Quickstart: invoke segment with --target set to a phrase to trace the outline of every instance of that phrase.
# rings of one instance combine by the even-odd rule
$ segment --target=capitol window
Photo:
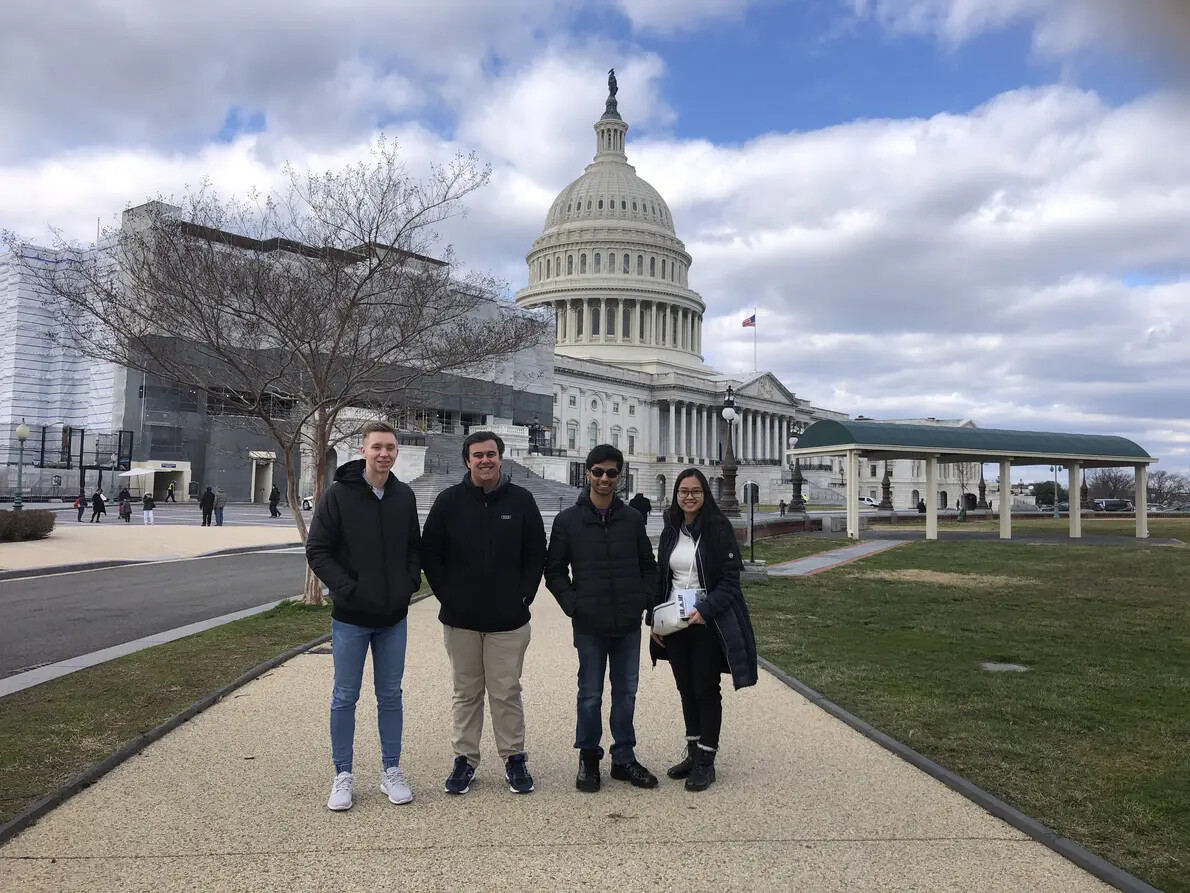
[[[616,332],[615,323],[615,309],[610,307],[607,310],[606,331],[608,335],[614,337]]]
[[[602,211],[604,204],[603,199],[599,199],[597,204],[597,208]]]
[[[594,255],[594,273],[601,273],[601,255],[598,251]]]
[[[632,203],[632,208],[633,212],[637,212],[637,203],[634,199]]]
[[[574,395],[569,395],[569,407],[577,407],[577,397]]]
[[[656,276],[656,257],[650,257],[649,270],[649,274],[652,278]]]
[[[613,252],[609,253],[608,270],[609,273],[616,273],[616,254]]]
[[[661,278],[665,279],[666,273],[666,260],[662,258],[661,265]]]
[[[636,413],[636,406],[631,404],[630,404],[628,408],[628,414],[633,417]]]
[[[589,428],[589,449],[593,449],[598,445],[599,439],[599,429],[598,425],[595,421],[591,421]]]
[[[598,411],[598,399],[593,398],[591,402],[591,407],[592,411]]]
[[[586,208],[589,212],[591,210],[592,204],[591,200],[588,199],[586,203]]]
[[[627,209],[627,205],[626,201],[622,199],[621,202],[621,210],[625,210]]]
[[[574,260],[573,255],[567,255],[567,275],[572,275],[573,273]]]
[[[612,410],[614,414],[618,414],[620,411],[620,404],[617,402],[613,402]]]
[[[628,253],[623,254],[623,263],[622,270],[623,274],[629,274],[630,270],[630,257]]]
[[[551,262],[548,258],[545,263],[545,274],[546,278],[551,278]]]
[[[580,256],[580,268],[579,270],[580,274],[585,274],[587,270],[587,263],[586,254],[582,253]]]
[[[643,276],[643,255],[638,255],[637,260],[637,275]],[[548,270],[547,273],[548,276]]]

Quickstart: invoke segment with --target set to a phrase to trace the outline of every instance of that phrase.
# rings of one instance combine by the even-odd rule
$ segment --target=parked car
[[[1190,513],[1190,503],[1186,503],[1177,506],[1171,509],[1171,511],[1180,512],[1185,512]]]
[[[1152,513],[1161,513],[1167,511],[1166,507],[1162,505],[1158,504],[1149,504],[1147,507],[1147,512],[1151,514]]]
[[[1134,506],[1130,501],[1121,499],[1100,498],[1093,500],[1092,505],[1095,511],[1110,512],[1126,512],[1134,510]]]

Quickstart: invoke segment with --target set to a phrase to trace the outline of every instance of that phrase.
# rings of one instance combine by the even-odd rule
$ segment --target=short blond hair
[[[362,428],[362,441],[366,443],[369,435],[375,433],[384,433],[393,435],[395,440],[397,434],[395,427],[389,423],[381,420],[373,420],[364,424]]]

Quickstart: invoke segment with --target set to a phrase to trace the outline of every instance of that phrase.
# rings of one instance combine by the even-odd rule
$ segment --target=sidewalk
[[[59,521],[48,539],[0,544],[0,571],[31,570],[106,561],[118,562],[180,559],[226,549],[298,543],[300,538],[295,527],[278,525],[203,527],[197,525],[165,525],[143,526],[135,516],[133,525],[117,521],[94,524]]]
[[[70,891],[241,891],[621,890],[991,891],[1107,891],[1108,887],[828,715],[763,671],[758,687],[725,695],[724,737],[716,786],[696,796],[664,777],[659,790],[640,791],[606,778],[603,792],[591,796],[575,792],[573,739],[576,661],[568,623],[544,589],[534,606],[533,637],[524,674],[529,761],[538,789],[527,797],[509,794],[489,734],[485,732],[484,759],[470,793],[455,799],[441,792],[450,764],[450,674],[432,598],[412,608],[405,688],[405,765],[416,795],[413,805],[393,807],[378,790],[379,757],[371,683],[366,682],[357,715],[356,805],[349,813],[333,814],[324,807],[331,780],[326,718],[333,670],[329,653],[304,654],[251,683],[123,765],[0,849],[0,888],[32,893]],[[660,777],[684,748],[679,703],[668,666],[652,667],[644,658],[637,707],[638,757]]]

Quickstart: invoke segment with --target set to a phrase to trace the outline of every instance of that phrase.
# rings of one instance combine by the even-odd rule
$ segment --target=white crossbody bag
[[[698,599],[704,594],[704,590],[699,588],[675,589],[670,599],[654,608],[653,616],[652,631],[662,636],[687,628],[689,624],[688,618],[695,610]],[[698,556],[698,539],[694,545],[694,559],[686,576],[687,580],[693,574]]]

